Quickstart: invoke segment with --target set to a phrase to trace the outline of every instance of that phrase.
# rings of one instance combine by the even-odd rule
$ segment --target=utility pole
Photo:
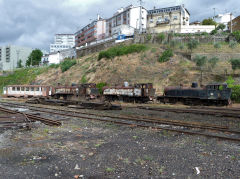
[[[18,69],[19,57],[20,50],[15,51],[17,52],[17,67]]]
[[[213,18],[215,21],[215,15],[216,17],[215,11],[216,13],[216,8],[213,8],[214,12],[214,17]]]
[[[230,14],[230,32],[231,34],[233,30],[232,29],[232,11]]]
[[[140,11],[139,24],[139,34],[143,33],[142,32],[142,7],[143,1],[141,0],[139,0],[140,6]]]

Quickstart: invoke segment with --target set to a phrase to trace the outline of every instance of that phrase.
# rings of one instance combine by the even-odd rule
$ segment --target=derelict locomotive
[[[183,87],[182,85],[175,87],[165,87],[163,96],[159,96],[158,95],[157,100],[163,103],[175,103],[180,102],[187,105],[229,105],[231,102],[230,98],[231,96],[231,90],[232,89],[228,88],[227,84],[210,84],[199,88],[197,83],[192,83],[192,87]]]

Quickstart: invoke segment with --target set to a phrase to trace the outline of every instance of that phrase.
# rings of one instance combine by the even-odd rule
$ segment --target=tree
[[[214,68],[219,60],[219,58],[215,57],[214,57],[208,60],[209,65],[210,63],[211,68]]]
[[[205,19],[202,21],[202,25],[215,25],[216,27],[217,23],[211,18],[207,18],[209,19]]]
[[[226,25],[224,24],[219,24],[216,29],[218,30],[222,30],[223,31],[226,27]]]
[[[238,42],[240,43],[240,30],[236,31],[232,33],[235,38],[237,41]]]
[[[159,62],[163,63],[164,62],[169,61],[172,56],[173,58],[173,54],[174,55],[172,50],[170,49],[166,49],[168,50],[165,50],[159,58]]]
[[[17,63],[17,68],[22,68],[23,67],[21,58]]]
[[[197,48],[198,44],[198,41],[194,40],[192,40],[188,42],[187,45],[188,48],[191,52],[192,54],[192,50],[196,48]]]
[[[30,65],[32,66],[39,65],[41,61],[41,56],[42,58],[43,54],[41,51],[42,50],[36,49],[34,50],[33,50],[29,56],[27,61],[26,62],[26,66],[30,66]]]
[[[215,42],[214,47],[216,50],[217,53],[217,50],[221,48],[221,44],[220,43],[216,43]]]
[[[231,59],[230,62],[232,66],[232,70],[234,71],[238,69],[240,69],[240,59]]]
[[[205,56],[197,56],[193,59],[196,64],[196,65],[199,69],[201,73],[200,84],[202,84],[203,72],[203,68],[207,61],[207,57]]]
[[[163,42],[165,38],[165,34],[163,33],[159,33],[156,38],[157,40],[158,41],[162,43]]]

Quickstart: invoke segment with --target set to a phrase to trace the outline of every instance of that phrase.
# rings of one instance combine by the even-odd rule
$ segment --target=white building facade
[[[76,58],[76,50],[75,48],[72,48],[68,49],[56,52],[51,53],[48,55],[42,57],[42,63],[47,64],[57,64],[61,63],[64,59],[68,58],[72,59]]]
[[[75,46],[75,35],[73,34],[56,34],[55,36],[54,43],[52,44],[50,44],[50,53],[56,52],[58,51],[65,50],[71,48]]]
[[[21,65],[24,66],[26,66],[26,62],[33,49],[32,48],[17,46],[10,45],[6,46],[0,47],[0,71],[6,71],[13,70],[19,67],[18,66],[21,60]]]
[[[215,20],[218,24],[222,24],[226,25],[226,28],[223,30],[227,30],[228,28],[228,24],[231,20],[232,17],[232,19],[236,18],[232,15],[230,14],[232,13],[226,13],[224,14],[219,14],[214,17],[213,16],[214,22]]]
[[[164,32],[183,33],[200,33],[205,32],[209,33],[216,28],[214,27],[216,26],[194,25],[190,25],[190,14],[188,10],[183,6],[185,5],[181,5],[177,6],[170,7],[164,8],[162,8],[150,10],[148,11],[147,22],[147,32],[150,33],[160,33]]]
[[[120,35],[122,34],[127,35],[133,35],[134,29],[136,29],[140,31],[144,31],[146,29],[147,25],[147,11],[144,7],[140,6],[136,7],[132,5],[128,6],[129,7],[119,9],[112,17],[106,20],[106,37],[108,37]]]

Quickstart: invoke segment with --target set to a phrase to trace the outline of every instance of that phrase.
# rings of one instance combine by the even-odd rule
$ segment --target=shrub
[[[210,35],[206,32],[202,32],[201,35],[206,36]]]
[[[214,68],[219,60],[219,58],[215,57],[214,57],[210,59],[209,58],[208,63],[212,66],[210,67]]]
[[[170,46],[171,48],[175,48],[176,44],[176,41],[170,41]]]
[[[236,69],[240,69],[240,59],[231,59],[230,62],[232,66],[232,68],[235,72]]]
[[[103,94],[103,87],[107,86],[107,83],[103,82],[101,82],[96,85],[96,86],[99,90],[100,94]]]
[[[159,33],[156,38],[158,40],[156,41],[163,42],[165,38],[165,34],[163,33]]]
[[[235,38],[237,41],[238,42],[240,43],[240,30],[233,32],[232,34]]]
[[[147,34],[146,36],[146,40],[149,41],[151,40],[152,36],[151,34]]]
[[[229,47],[232,49],[233,49],[237,46],[237,42],[236,41],[232,41],[229,43]]]
[[[188,42],[187,45],[188,49],[191,50],[191,54],[192,52],[192,50],[196,48],[197,48],[198,44],[199,44],[198,41],[194,40],[192,40]]]
[[[232,92],[231,99],[236,102],[240,102],[240,85],[235,85],[235,83],[234,85],[235,81],[231,76],[229,77],[228,78],[226,82],[228,85],[228,87],[232,89]]]
[[[83,75],[81,79],[81,82],[82,84],[87,83],[87,80],[85,75]]]
[[[217,30],[215,29],[213,30],[212,30],[210,34],[213,35],[217,34]]]
[[[196,66],[200,67],[200,68],[204,66],[205,65],[207,61],[207,57],[205,56],[197,56],[193,59],[196,64]]]
[[[65,60],[62,62],[60,64],[61,71],[64,72],[66,71],[76,64],[76,60],[67,60],[69,59]]]
[[[169,61],[172,56],[173,58],[173,51],[170,49],[166,49],[168,50],[165,50],[161,56],[159,58],[159,62],[163,63],[164,62]]]
[[[60,65],[58,64],[52,64],[48,67],[51,68],[56,68],[54,69],[59,68]]]
[[[218,48],[219,50],[221,48],[221,44],[220,43],[216,43],[215,42],[214,47],[216,50],[216,52]]]
[[[136,52],[140,52],[145,50],[147,49],[146,45],[140,44],[134,44],[130,45],[127,46],[123,45],[122,45],[114,47],[111,48],[105,51],[102,51],[99,53],[98,60],[101,60],[102,58],[111,59],[117,56],[127,55],[128,54]]]
[[[184,45],[182,43],[179,47],[180,50],[183,50],[184,49]]]

